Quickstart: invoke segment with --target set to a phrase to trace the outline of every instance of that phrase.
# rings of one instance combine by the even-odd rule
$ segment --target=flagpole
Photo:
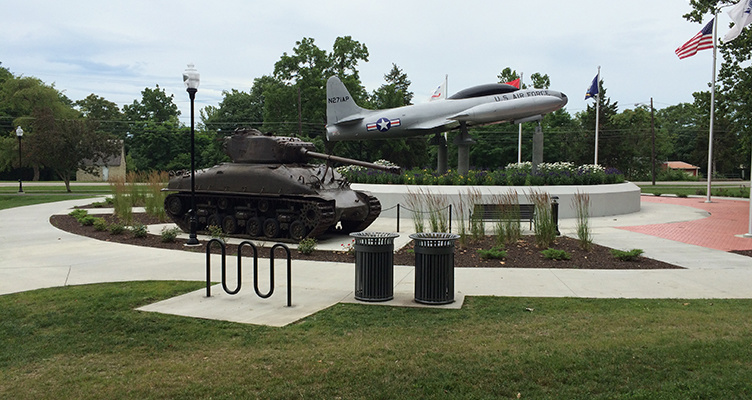
[[[749,224],[748,231],[747,233],[743,235],[743,237],[748,238],[752,238],[752,146],[750,146],[751,155],[750,166],[751,166],[750,171],[750,185],[749,208]],[[750,144],[752,145],[752,140],[750,140]]]
[[[596,82],[596,87],[597,91],[596,98],[596,108],[595,139],[595,143],[594,164],[598,166],[598,153],[599,131],[599,114],[600,94],[600,90],[599,86],[600,82],[600,69],[602,68],[598,65],[598,70]]]
[[[521,164],[522,148],[522,122],[517,125],[519,126],[518,141],[518,164]],[[523,74],[521,72],[520,77],[520,88],[522,88],[522,76]]]
[[[713,140],[714,123],[715,101],[716,75],[717,53],[717,30],[718,22],[717,20],[719,9],[716,9],[714,14],[713,41],[713,59],[711,93],[711,104],[710,111],[709,132],[708,153],[707,182],[707,195],[705,203],[711,203],[711,186],[712,178]]]

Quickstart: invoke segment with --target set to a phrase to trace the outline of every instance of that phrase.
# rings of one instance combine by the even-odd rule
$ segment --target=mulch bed
[[[637,261],[628,262],[617,260],[610,252],[609,248],[594,244],[590,251],[581,250],[576,239],[565,237],[557,238],[552,248],[567,251],[571,256],[570,260],[555,261],[547,259],[540,254],[541,248],[536,247],[533,236],[526,236],[516,243],[506,246],[507,256],[504,260],[482,259],[477,252],[478,248],[488,250],[496,245],[493,237],[488,236],[480,240],[471,242],[465,248],[457,247],[455,251],[455,266],[459,268],[470,267],[491,268],[495,267],[512,268],[604,269],[624,270],[629,269],[679,269],[680,267],[641,256]],[[171,243],[164,243],[159,235],[149,235],[145,238],[134,238],[128,231],[118,235],[111,234],[107,231],[97,231],[91,226],[81,226],[73,217],[66,215],[55,215],[50,218],[51,225],[65,231],[105,241],[177,250],[201,252],[205,252],[205,242],[199,247],[184,247],[185,240],[179,239]],[[293,259],[353,263],[355,259],[354,255],[343,252],[321,251],[317,250],[308,256],[292,250]],[[414,265],[415,257],[411,243],[395,253],[394,258],[395,265]],[[157,219],[144,213],[133,213],[133,222],[147,225],[159,223]],[[228,245],[226,254],[236,254],[236,246]],[[113,215],[96,215],[104,218],[110,223],[115,221]],[[219,246],[213,246],[213,252],[219,252]],[[260,256],[265,257],[269,254],[265,251]]]

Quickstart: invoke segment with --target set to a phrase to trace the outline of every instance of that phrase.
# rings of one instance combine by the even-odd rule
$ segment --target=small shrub
[[[687,194],[681,193],[676,195],[678,196],[676,197],[681,198],[687,198],[688,196]]]
[[[611,252],[613,256],[617,259],[621,261],[635,261],[645,252],[640,249],[633,249],[628,251],[624,251],[616,249],[612,249]]]
[[[181,231],[180,228],[175,227],[171,228],[164,227],[161,231],[161,241],[165,243],[170,243],[174,242]]]
[[[79,219],[78,220],[78,221],[81,225],[86,226],[90,226],[94,225],[94,224],[97,219],[98,218],[91,215],[87,215]]]
[[[111,224],[110,224],[108,229],[109,229],[110,234],[115,235],[121,234],[125,231],[125,227],[122,223],[116,222]]]
[[[138,223],[139,224],[135,224],[131,229],[131,232],[134,238],[143,238],[147,237],[148,231],[146,225]]]
[[[207,228],[208,234],[213,238],[219,239],[225,242],[227,237],[225,232],[224,232],[220,226],[214,225],[209,225]]]
[[[95,218],[95,220],[93,224],[94,229],[97,231],[105,231],[108,229],[108,225],[105,219],[103,218]]]
[[[305,238],[299,242],[298,249],[299,252],[303,254],[307,255],[311,254],[315,250],[317,243],[316,239],[314,238]]]
[[[484,250],[480,249],[476,251],[482,259],[503,259],[507,257],[507,253],[502,246],[496,246],[489,250]]]
[[[88,211],[87,211],[83,209],[76,209],[72,211],[68,214],[68,215],[72,217],[78,221],[80,224],[80,220],[84,217],[88,215]]]
[[[539,252],[547,259],[559,261],[560,260],[567,260],[571,259],[571,255],[567,252],[563,250],[554,249],[549,247],[548,249]]]

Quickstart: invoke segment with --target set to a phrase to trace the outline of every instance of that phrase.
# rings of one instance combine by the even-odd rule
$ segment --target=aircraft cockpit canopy
[[[485,84],[483,85],[476,86],[462,90],[449,97],[448,99],[462,99],[473,98],[511,93],[512,92],[520,90],[514,86],[506,84]]]

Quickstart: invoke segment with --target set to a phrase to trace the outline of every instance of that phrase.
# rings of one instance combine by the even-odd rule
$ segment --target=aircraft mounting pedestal
[[[466,176],[469,170],[469,145],[475,144],[475,140],[468,134],[466,123],[460,121],[460,135],[455,138],[454,142],[458,147],[458,165],[457,170],[460,175]]]
[[[446,174],[448,169],[447,154],[447,142],[445,138],[440,132],[433,137],[429,140],[429,144],[437,146],[437,173],[441,175]]]
[[[539,164],[543,163],[543,146],[544,138],[540,122],[537,123],[533,137],[533,143],[532,166],[532,172],[535,173]]]

